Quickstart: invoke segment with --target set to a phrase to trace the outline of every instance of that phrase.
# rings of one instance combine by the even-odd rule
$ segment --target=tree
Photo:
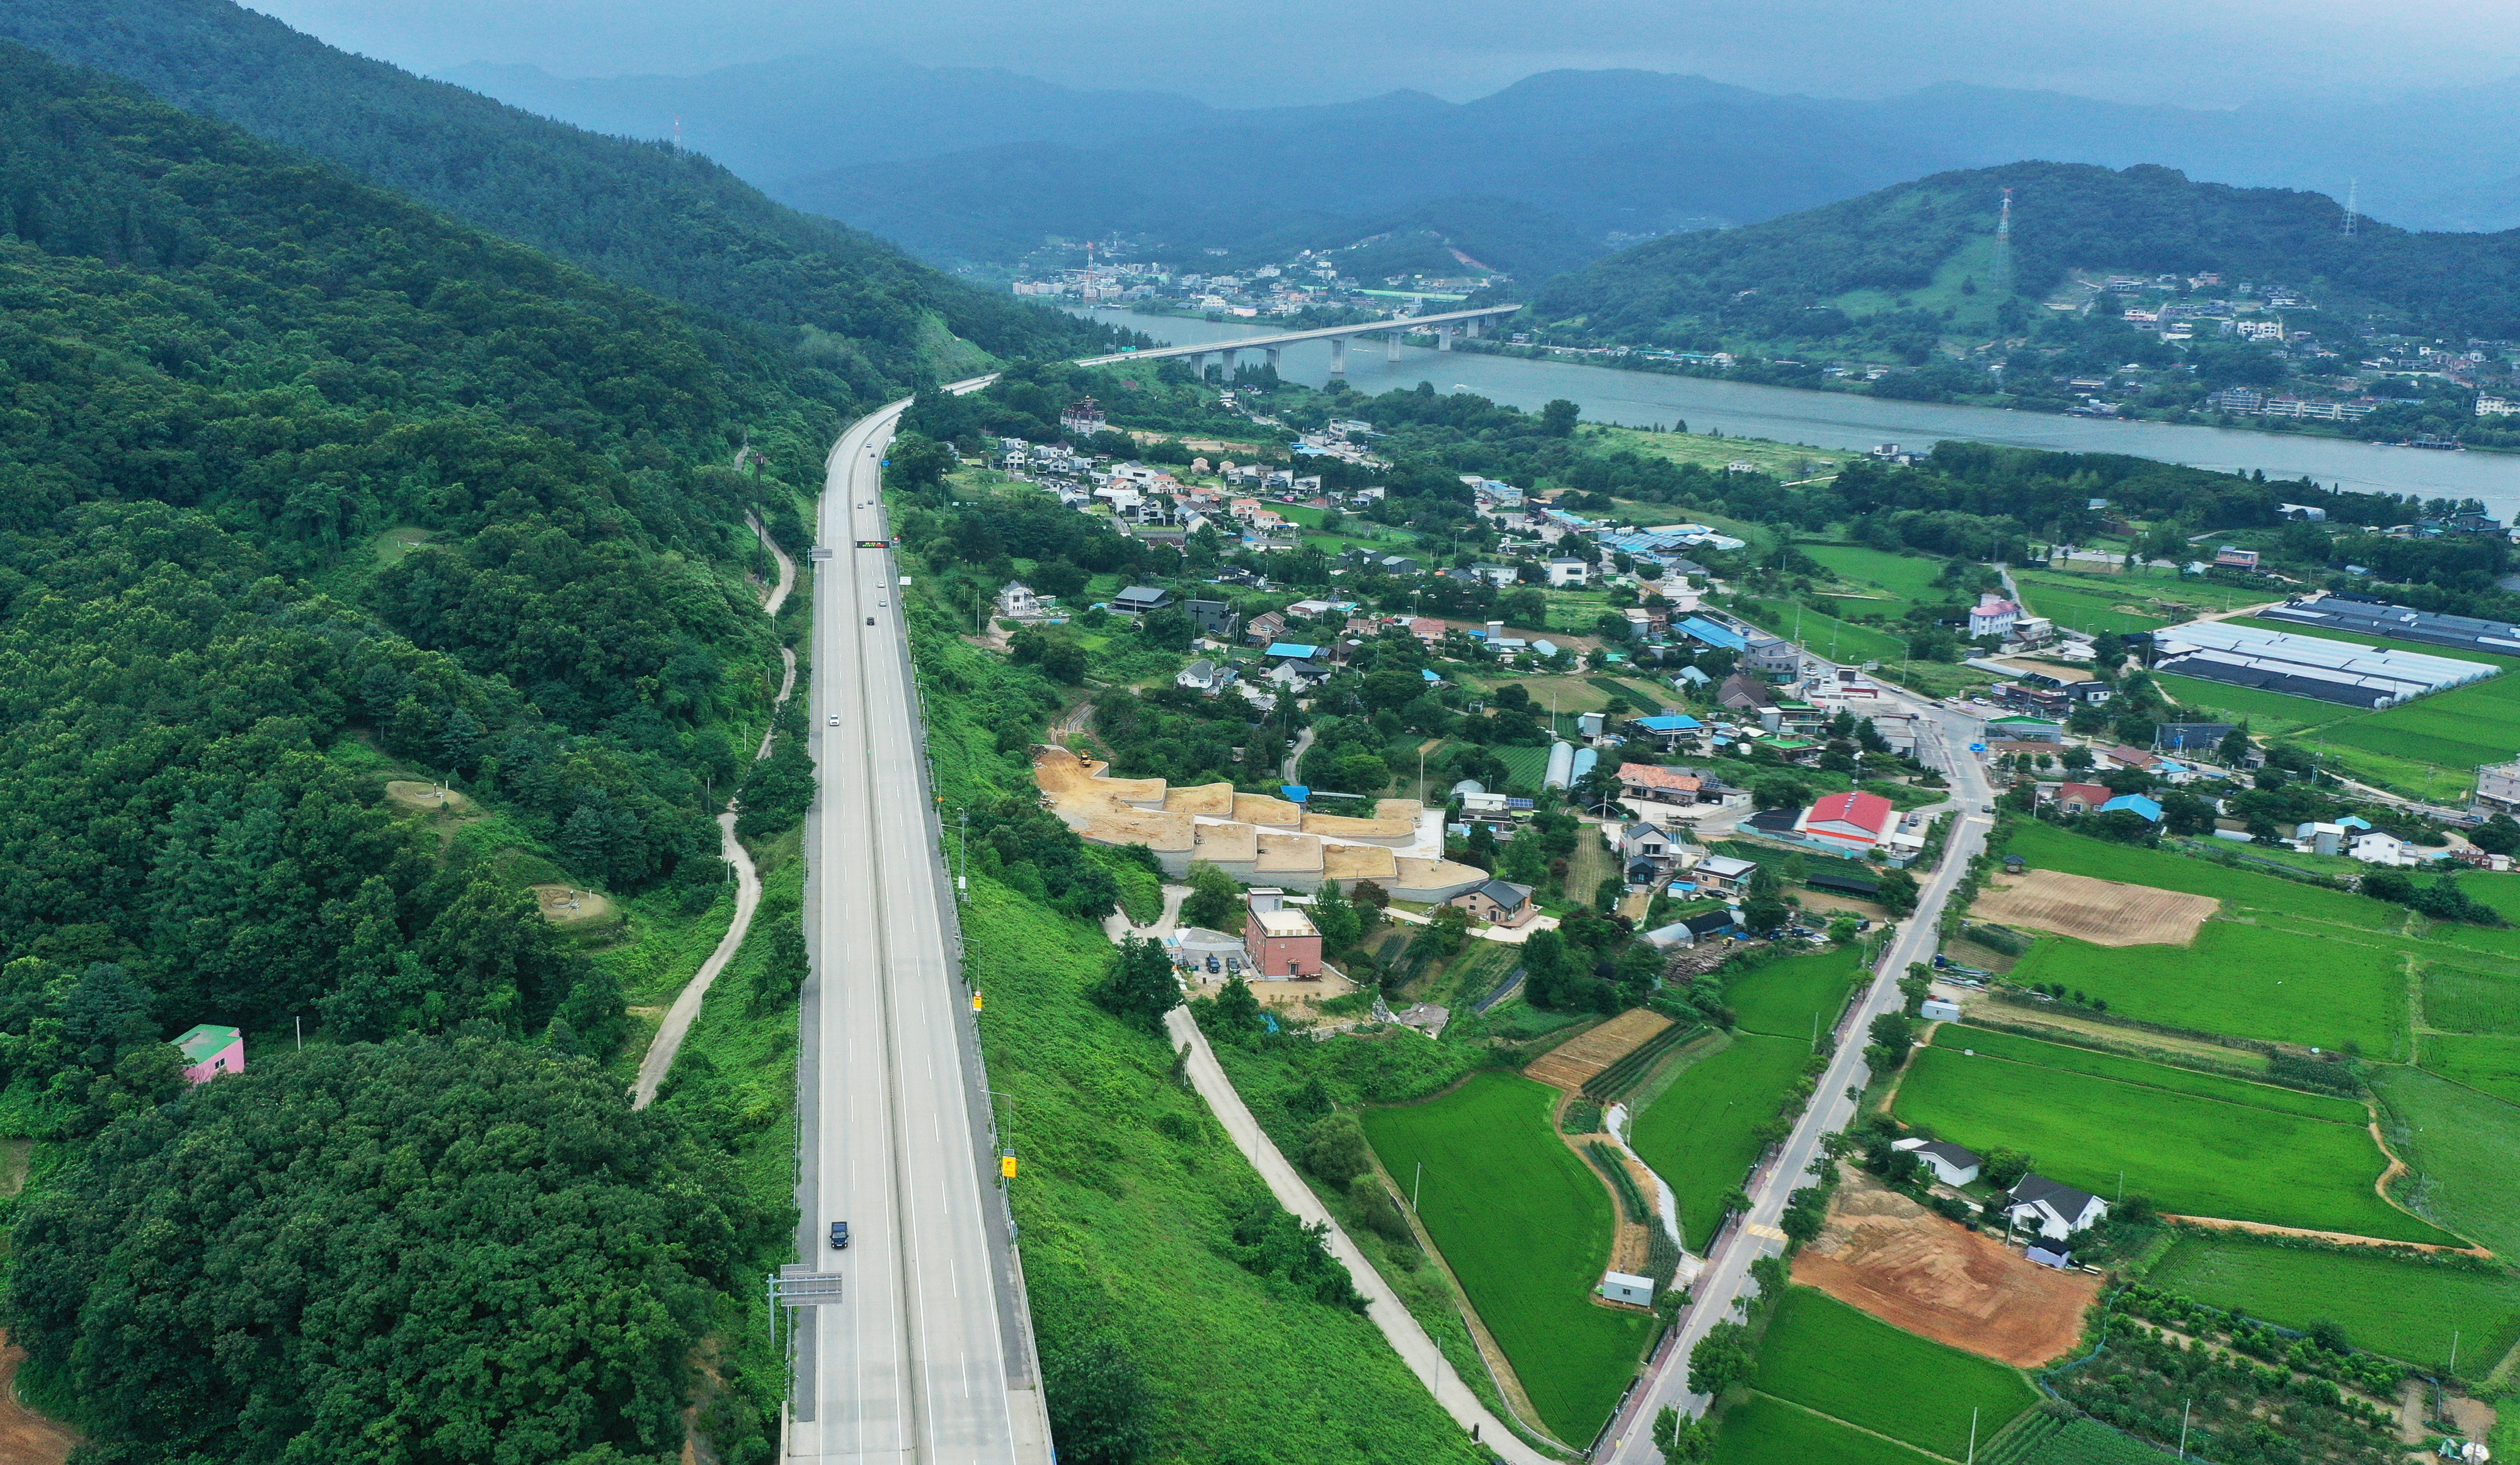
[[[1306,1170],[1332,1185],[1343,1187],[1372,1169],[1371,1151],[1356,1116],[1342,1112],[1332,1114],[1316,1123],[1308,1132],[1301,1156]]]
[[[1749,898],[1743,905],[1743,919],[1748,929],[1754,934],[1763,934],[1781,929],[1790,917],[1790,909],[1782,901],[1772,896]]]
[[[1240,973],[1231,974],[1211,1005],[1211,1021],[1216,1033],[1229,1041],[1238,1041],[1257,1035],[1264,1030],[1263,1013],[1258,999]]]
[[[1449,957],[1459,953],[1466,938],[1466,929],[1469,918],[1467,912],[1460,907],[1447,905],[1429,914],[1427,930],[1439,957]]]
[[[1210,862],[1194,860],[1188,873],[1192,892],[1181,909],[1181,919],[1185,924],[1234,934],[1240,930],[1245,904],[1243,889],[1232,876]]]
[[[1363,930],[1363,922],[1357,910],[1334,880],[1326,880],[1314,897],[1311,915],[1315,925],[1322,935],[1326,950],[1334,953],[1344,952],[1354,946]]]
[[[2246,724],[2234,727],[2223,736],[2217,748],[2217,760],[2227,768],[2237,769],[2244,765],[2251,751],[2251,743]]]
[[[1997,1148],[1984,1155],[1983,1175],[1988,1183],[2000,1189],[2008,1190],[2035,1167],[2034,1158],[2022,1152],[2008,1148]]]
[[[1870,1042],[1864,1053],[1867,1064],[1876,1075],[1896,1072],[1905,1062],[1913,1043],[1914,1024],[1904,1012],[1892,1011],[1875,1016],[1868,1030]]]
[[[1915,911],[1920,896],[1919,887],[1913,875],[1904,868],[1893,868],[1880,873],[1876,880],[1875,898],[1893,917],[1904,917]]]
[[[1707,1458],[1712,1450],[1714,1435],[1702,1418],[1683,1415],[1675,1408],[1666,1407],[1656,1416],[1652,1429],[1652,1442],[1667,1465],[1693,1465]]]
[[[2211,804],[2197,796],[2181,791],[2171,791],[2162,800],[2164,826],[2171,832],[2182,835],[2201,835],[2211,833],[2215,825],[2215,813]]]
[[[1812,801],[1812,794],[1808,784],[1787,777],[1778,776],[1759,779],[1752,787],[1752,800],[1755,808],[1762,811],[1804,807]]]
[[[1572,435],[1581,412],[1580,405],[1562,398],[1550,400],[1541,411],[1541,430],[1544,435],[1562,438]]]
[[[1116,1333],[1098,1331],[1081,1342],[1041,1350],[1053,1433],[1059,1459],[1086,1465],[1137,1465],[1152,1452],[1157,1410],[1152,1393],[1135,1359]]]
[[[1751,1349],[1747,1325],[1730,1319],[1714,1323],[1691,1351],[1688,1371],[1689,1390],[1719,1398],[1734,1386],[1748,1381],[1757,1363]]]
[[[1172,964],[1159,943],[1125,937],[1113,957],[1105,980],[1093,996],[1098,1002],[1127,1023],[1150,1033],[1161,1031],[1163,1016],[1182,1001]]]

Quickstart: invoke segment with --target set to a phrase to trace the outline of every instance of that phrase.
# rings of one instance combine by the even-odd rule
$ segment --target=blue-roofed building
[[[1308,802],[1311,790],[1308,785],[1287,783],[1281,786],[1281,796],[1289,802],[1303,803]]]
[[[1642,730],[1653,732],[1672,732],[1695,730],[1703,726],[1698,720],[1684,714],[1667,714],[1657,716],[1636,719],[1636,725]]]
[[[1309,660],[1320,655],[1320,647],[1310,644],[1280,642],[1270,644],[1265,653],[1268,657]]]
[[[2162,807],[2155,801],[2143,795],[2128,794],[2112,798],[2100,806],[2099,812],[2126,811],[2135,813],[2150,822],[2159,822],[2163,817]]]
[[[1439,684],[1444,680],[1438,673],[1431,669],[1421,669],[1421,678],[1426,684],[1433,685]]]
[[[1676,629],[1694,640],[1719,648],[1739,651],[1746,650],[1749,644],[1745,636],[1719,625],[1703,617],[1691,616],[1680,622]]]

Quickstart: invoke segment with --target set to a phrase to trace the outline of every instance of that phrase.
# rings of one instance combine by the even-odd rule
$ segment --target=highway
[[[1857,1105],[1846,1094],[1869,1078],[1862,1054],[1872,1019],[1902,1003],[1895,982],[1911,962],[1929,962],[1936,948],[1935,924],[1992,826],[1992,817],[1979,811],[1994,800],[1985,773],[1966,747],[1979,738],[1983,724],[1962,711],[1939,708],[1901,693],[1894,698],[1919,714],[1939,746],[1918,756],[1946,771],[1954,797],[1955,821],[1940,866],[1921,883],[1918,908],[1902,925],[1887,956],[1841,1031],[1837,1051],[1811,1103],[1777,1157],[1759,1171],[1749,1188],[1753,1208],[1727,1236],[1692,1289],[1692,1301],[1669,1345],[1613,1421],[1611,1433],[1594,1458],[1616,1465],[1662,1465],[1650,1437],[1652,1419],[1667,1406],[1701,1415],[1711,1400],[1687,1386],[1688,1354],[1715,1323],[1736,1315],[1735,1305],[1758,1292],[1748,1270],[1754,1260],[1783,1252],[1785,1239],[1778,1226],[1788,1197],[1823,1160],[1822,1136],[1844,1130],[1854,1119]]]
[[[805,913],[811,970],[799,1009],[799,1266],[840,1291],[793,1313],[794,1376],[784,1446],[787,1459],[925,1465],[1049,1465],[1048,1425],[996,1169],[983,1076],[959,957],[891,552],[855,546],[887,539],[878,465],[907,401],[893,403],[849,426],[829,458],[815,566],[810,720],[820,789],[805,828]],[[848,1249],[829,1246],[832,1222],[849,1224]]]

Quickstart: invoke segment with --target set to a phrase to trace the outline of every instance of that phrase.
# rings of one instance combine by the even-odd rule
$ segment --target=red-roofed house
[[[2102,785],[2085,782],[2067,782],[2059,785],[2055,797],[2055,804],[2066,813],[2079,815],[2095,811],[2115,796],[2114,791]]]
[[[1982,594],[1979,603],[1969,610],[1968,633],[1971,639],[1987,636],[2006,636],[2022,614],[2019,605],[1992,592]]]
[[[1797,821],[1796,831],[1823,847],[1836,848],[1857,858],[1885,841],[1897,822],[1896,809],[1888,798],[1864,791],[1825,796],[1807,809]]]
[[[1408,620],[1407,628],[1414,637],[1427,643],[1440,644],[1447,635],[1447,624],[1440,619],[1420,617]]]

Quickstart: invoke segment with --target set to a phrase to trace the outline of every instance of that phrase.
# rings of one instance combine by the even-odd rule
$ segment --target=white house
[[[1231,668],[1206,657],[1192,662],[1175,676],[1176,686],[1210,695],[1220,690],[1232,680],[1233,674]]]
[[[1893,1149],[1913,1153],[1939,1182],[1956,1187],[1963,1186],[1976,1180],[1980,1173],[1981,1157],[1966,1148],[1948,1141],[1928,1141],[1918,1138],[1906,1138],[1894,1142]]]
[[[2034,1175],[2026,1175],[2011,1188],[2004,1210],[2013,1224],[2027,1226],[2040,1235],[2054,1239],[2063,1239],[2094,1225],[2107,1215],[2108,1204],[2091,1193]]]
[[[1979,603],[1969,610],[1968,634],[1971,639],[1987,636],[2007,637],[2022,614],[2017,604],[1993,592],[1982,593]]]
[[[1554,556],[1548,561],[1546,567],[1549,583],[1552,588],[1582,587],[1588,584],[1592,565],[1586,560],[1569,556]]]
[[[2419,863],[2415,857],[2409,854],[2404,841],[2384,831],[2372,830],[2356,834],[2346,852],[2357,862],[2387,866],[2408,866]]]
[[[1608,1302],[1642,1308],[1652,1307],[1655,1283],[1648,1277],[1611,1270],[1605,1271],[1598,1293]]]
[[[998,599],[998,615],[1012,619],[1030,619],[1040,617],[1042,610],[1037,594],[1019,581],[1011,581],[1002,590]]]

